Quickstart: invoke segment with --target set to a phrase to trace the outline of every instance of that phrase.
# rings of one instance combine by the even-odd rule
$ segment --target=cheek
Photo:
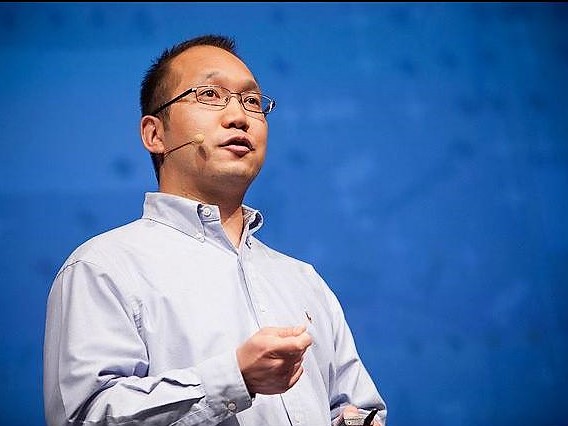
[[[178,114],[176,117],[176,128],[179,129],[179,133],[182,133],[186,136],[198,133],[207,134],[214,130],[218,124],[215,118],[215,115],[210,113],[206,114],[200,110],[198,106],[192,105],[187,105],[187,108],[183,109],[178,109]]]
[[[265,150],[266,148],[268,136],[268,126],[265,122],[264,124],[258,126],[258,128],[254,129],[254,135],[256,139],[258,146],[259,149],[261,149]]]
[[[192,138],[198,133],[204,133],[197,130],[196,120],[192,120],[184,115],[179,114],[174,118],[173,116],[170,122],[170,134],[171,142],[178,143],[188,140]]]
[[[257,141],[256,151],[258,155],[260,163],[264,163],[267,151],[267,141],[266,137],[260,137],[257,139],[258,143]]]

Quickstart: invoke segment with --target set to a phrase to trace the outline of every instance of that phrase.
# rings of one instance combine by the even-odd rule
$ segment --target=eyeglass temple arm
[[[154,116],[161,111],[191,93],[196,91],[196,88],[190,88],[188,89],[172,99],[163,104],[148,115],[150,115]]]

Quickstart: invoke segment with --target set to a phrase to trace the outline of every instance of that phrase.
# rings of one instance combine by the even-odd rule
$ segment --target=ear
[[[162,121],[157,117],[149,115],[146,115],[142,117],[140,124],[140,131],[143,144],[148,151],[156,154],[163,153],[165,149],[164,144],[164,129]]]

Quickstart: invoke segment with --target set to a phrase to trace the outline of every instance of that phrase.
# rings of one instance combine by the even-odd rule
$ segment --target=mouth
[[[246,150],[247,151],[254,151],[254,148],[252,144],[249,139],[243,136],[237,136],[229,139],[220,145],[220,147],[224,147],[236,149],[240,151]]]

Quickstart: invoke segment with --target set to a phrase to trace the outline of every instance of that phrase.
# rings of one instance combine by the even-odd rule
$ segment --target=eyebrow
[[[254,79],[248,79],[244,81],[243,87],[244,91],[250,91],[252,90],[261,91],[260,87]],[[213,71],[208,73],[204,76],[203,82],[218,76],[219,72],[217,71]]]

